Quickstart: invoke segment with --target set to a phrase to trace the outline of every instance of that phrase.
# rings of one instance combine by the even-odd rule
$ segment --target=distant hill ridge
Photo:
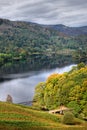
[[[11,25],[16,26],[20,24],[24,24],[22,23],[27,24],[36,25],[42,27],[49,28],[54,30],[58,30],[56,31],[61,32],[69,36],[74,36],[83,35],[87,34],[87,26],[75,27],[69,27],[61,24],[51,25],[44,25],[36,23],[29,22],[23,21],[12,21],[5,19],[1,19],[0,17],[0,25],[5,24],[3,25],[7,24],[5,25],[9,25],[13,26]]]
[[[60,24],[58,25],[51,25],[47,26],[50,28],[54,28],[52,29],[58,30],[58,31],[70,36],[76,36],[80,35],[84,34],[82,35],[87,34],[87,26],[77,27],[70,27]]]

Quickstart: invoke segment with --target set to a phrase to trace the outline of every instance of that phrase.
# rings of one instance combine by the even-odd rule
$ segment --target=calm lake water
[[[65,67],[45,70],[37,71],[33,71],[23,74],[16,74],[6,75],[5,78],[14,78],[11,80],[5,81],[0,83],[0,101],[6,101],[6,98],[9,93],[12,96],[13,100],[14,103],[18,103],[27,101],[31,101],[33,98],[35,87],[39,82],[44,82],[50,74],[56,73],[60,73],[67,72],[75,65],[68,65],[70,66],[65,66]]]

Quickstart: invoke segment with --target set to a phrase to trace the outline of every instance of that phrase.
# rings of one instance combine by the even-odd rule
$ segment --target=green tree
[[[42,82],[38,84],[35,89],[35,94],[33,100],[34,101],[33,105],[37,106],[42,107],[45,105],[44,102],[44,95],[45,83]]]
[[[70,103],[69,101],[68,107],[70,107],[73,111],[73,113],[77,118],[79,114],[80,114],[81,108],[79,104],[75,101],[71,101]]]
[[[86,65],[82,62],[78,64],[77,67],[79,69],[86,67],[84,66]]]

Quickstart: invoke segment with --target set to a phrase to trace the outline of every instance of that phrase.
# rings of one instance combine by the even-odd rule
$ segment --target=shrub
[[[62,123],[69,125],[74,125],[75,124],[74,115],[70,112],[66,112],[63,117],[62,119]]]

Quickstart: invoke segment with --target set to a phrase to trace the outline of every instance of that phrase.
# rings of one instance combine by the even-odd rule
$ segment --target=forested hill
[[[22,27],[22,25],[26,25],[28,28],[29,30],[29,26],[35,27],[36,26],[40,27],[38,28],[43,27],[45,29],[46,29],[50,30],[48,29],[56,30],[61,33],[65,34],[69,36],[76,36],[83,35],[87,35],[87,26],[77,27],[69,27],[61,24],[55,25],[43,25],[35,23],[30,22],[16,21],[12,21],[5,19],[0,19],[0,25],[4,25],[1,27],[0,28],[3,28],[2,29],[2,30],[0,29],[0,31],[1,31],[7,28],[11,27],[11,26],[14,27]],[[4,28],[5,26],[6,28]]]
[[[47,66],[45,65],[49,66],[51,65],[52,67],[60,65],[70,64],[70,63],[74,62],[72,56],[77,62],[81,62],[80,61],[86,62],[87,54],[87,27],[86,27],[78,28],[75,37],[73,34],[75,34],[75,31],[73,31],[73,28],[70,28],[67,27],[63,25],[57,25],[57,30],[56,28],[55,30],[56,26],[53,27],[45,25],[47,26],[45,26],[29,22],[14,21],[10,21],[5,19],[0,19],[0,68],[2,68],[5,66],[11,68],[14,64],[15,63],[21,64],[22,63],[26,64],[26,63],[30,64],[27,66],[31,67],[35,65],[35,66],[39,66],[40,64],[40,67]],[[60,31],[64,29],[62,28],[67,28],[69,31]],[[67,34],[69,34],[70,29],[71,29],[72,34],[72,36]],[[79,52],[79,56],[78,54]]]

